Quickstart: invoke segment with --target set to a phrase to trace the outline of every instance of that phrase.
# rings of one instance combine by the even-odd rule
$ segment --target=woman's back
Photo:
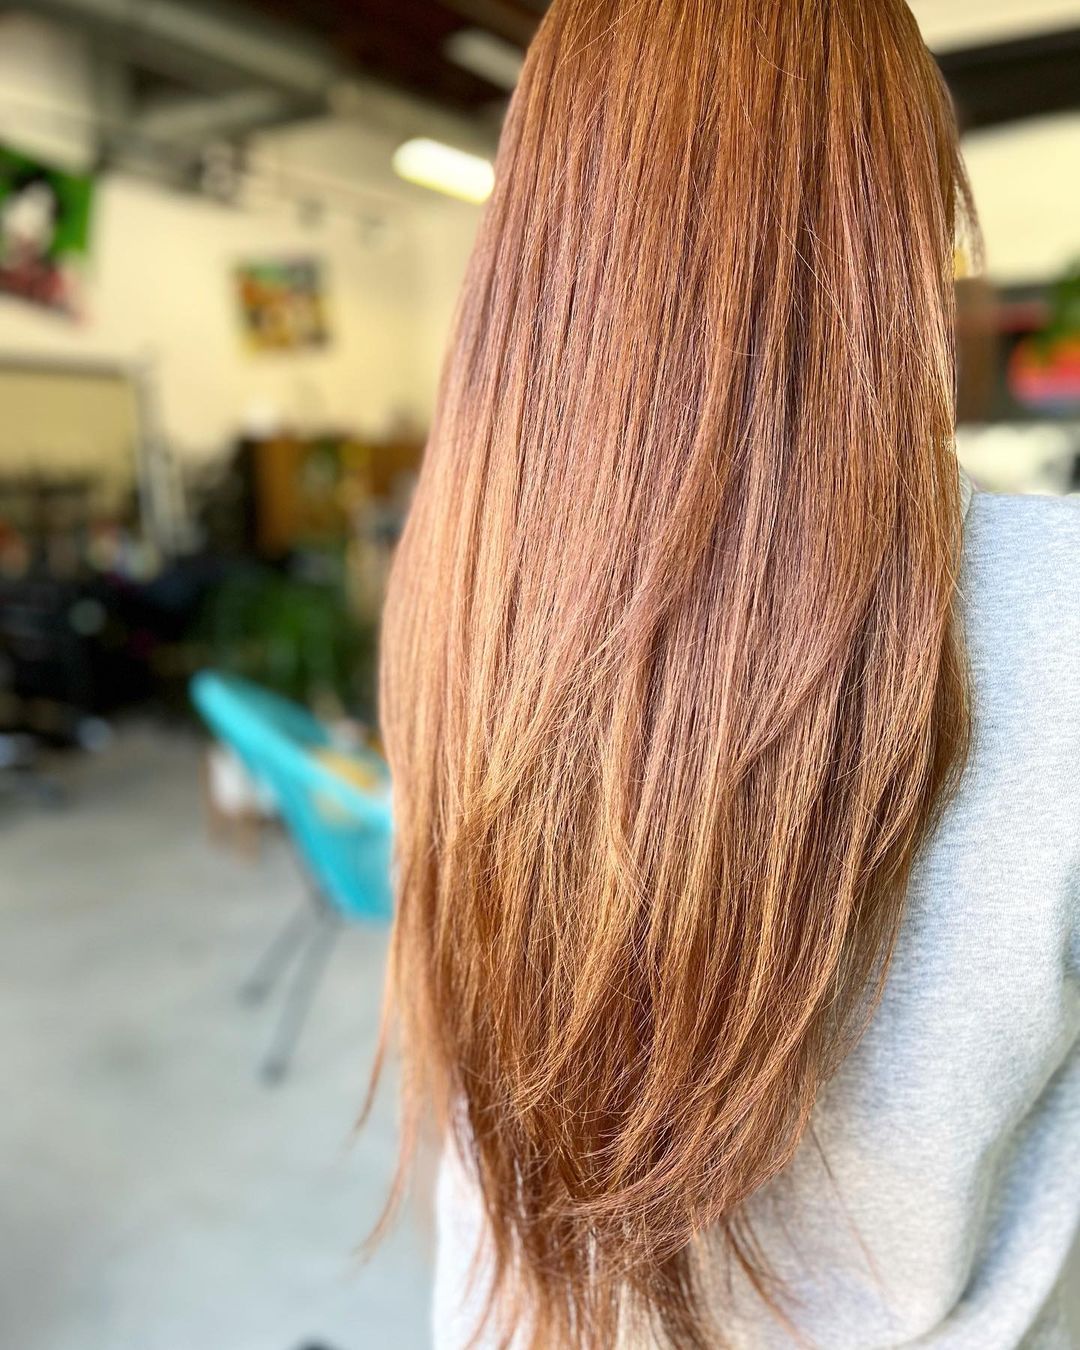
[[[875,1350],[916,1345],[939,1350],[1058,1350],[1071,1345],[1058,1304],[1066,1259],[1080,1220],[1080,501],[974,493],[966,517],[961,609],[973,681],[974,744],[959,789],[915,866],[903,923],[882,1001],[863,1039],[822,1093],[809,1131],[791,1167],[748,1203],[754,1229],[786,1291],[781,1304],[800,1334],[820,1350]],[[470,1290],[468,1275],[483,1223],[476,1193],[451,1158],[441,1180],[435,1338],[437,1350],[464,1350],[482,1304],[482,1279]],[[724,1265],[711,1272],[719,1326],[732,1350],[767,1350],[801,1344],[739,1278],[729,1287]]]

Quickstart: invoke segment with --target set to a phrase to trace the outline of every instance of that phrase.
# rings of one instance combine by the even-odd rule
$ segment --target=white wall
[[[377,252],[364,246],[356,231],[333,221],[316,231],[178,196],[128,178],[109,178],[100,190],[94,227],[93,271],[87,291],[87,319],[77,324],[10,300],[0,300],[0,352],[149,363],[162,429],[180,452],[195,456],[214,455],[234,435],[243,419],[295,422],[305,427],[337,423],[377,434],[399,410],[415,413],[424,407],[411,331],[418,322],[411,265],[412,242],[402,230]],[[254,354],[244,348],[231,282],[231,268],[238,260],[314,253],[326,261],[333,341],[324,352]]]
[[[988,273],[995,282],[1041,281],[1061,275],[1067,267],[1080,261],[1080,114],[1072,113],[987,130],[966,136],[963,147],[986,244]]]
[[[287,421],[303,429],[337,425],[376,435],[404,416],[423,427],[431,411],[438,352],[479,213],[415,189],[396,189],[388,165],[396,137],[362,125],[324,123],[261,139],[259,156],[284,173],[301,170],[319,190],[331,173],[346,186],[322,220],[305,226],[298,211],[281,202],[256,211],[225,207],[130,177],[111,174],[100,180],[84,321],[78,324],[0,295],[0,354],[148,363],[161,427],[179,456],[200,460],[221,453],[245,422]],[[83,44],[64,31],[19,16],[0,17],[0,139],[75,169],[87,165],[92,142],[85,114],[91,105],[94,72]],[[325,351],[255,354],[244,347],[230,271],[238,261],[311,254],[325,260],[332,341]]]
[[[290,127],[262,138],[255,145],[256,154],[277,165],[284,174],[308,175],[316,185],[322,175],[360,186],[374,214],[385,218],[387,240],[402,236],[413,312],[408,333],[413,415],[426,424],[430,418],[446,341],[461,285],[481,216],[480,208],[403,183],[393,175],[390,162],[393,149],[407,135],[426,134],[425,114],[419,112],[415,121],[395,132],[384,132],[355,119],[344,118]],[[448,139],[469,144],[450,127],[435,126],[429,134],[445,134]],[[473,143],[470,147],[481,153],[495,148]]]
[[[1072,26],[1080,22],[1080,0],[908,0],[927,43],[935,51],[1006,40],[1037,32]]]

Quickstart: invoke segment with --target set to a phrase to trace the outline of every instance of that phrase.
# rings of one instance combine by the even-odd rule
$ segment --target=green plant
[[[374,625],[357,620],[350,612],[341,578],[323,581],[300,579],[268,568],[243,566],[215,586],[205,602],[193,636],[205,647],[210,665],[244,676],[306,704],[335,703],[342,709],[372,721],[374,714]]]

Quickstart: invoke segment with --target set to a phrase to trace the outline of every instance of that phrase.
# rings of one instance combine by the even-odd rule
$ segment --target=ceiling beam
[[[169,99],[142,109],[131,119],[131,132],[136,139],[152,143],[184,143],[203,144],[216,139],[226,139],[297,116],[298,108],[294,97],[266,87],[254,87],[213,96]]]
[[[1080,108],[1080,27],[1001,42],[942,53],[937,59],[957,102],[962,128],[968,131]]]
[[[227,4],[208,5],[199,0],[146,0],[135,6],[128,0],[20,0],[20,8],[78,25],[121,45],[122,50],[143,61],[148,67],[167,71],[181,66],[186,73],[201,67],[210,76],[263,84],[306,100],[323,98],[330,83],[340,77],[342,63],[330,45],[316,41],[292,26],[274,21],[251,10]]]
[[[459,16],[504,38],[525,49],[531,41],[539,24],[539,16],[533,11],[509,0],[442,0],[443,4]]]

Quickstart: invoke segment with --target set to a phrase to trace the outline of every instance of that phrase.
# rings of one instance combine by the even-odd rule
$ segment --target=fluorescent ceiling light
[[[512,91],[516,86],[523,64],[523,55],[518,47],[494,35],[478,28],[465,28],[451,34],[444,45],[443,51],[447,59],[460,67],[502,89]]]
[[[433,139],[417,138],[402,143],[394,153],[392,163],[395,173],[407,181],[462,200],[478,204],[488,200],[494,184],[494,167],[488,159],[474,155]]]

